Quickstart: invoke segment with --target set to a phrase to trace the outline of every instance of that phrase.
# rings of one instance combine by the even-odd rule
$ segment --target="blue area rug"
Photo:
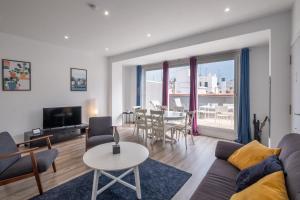
[[[142,200],[168,200],[172,198],[191,176],[191,174],[148,158],[140,167],[140,175],[142,195]],[[91,200],[91,195],[93,179],[93,172],[90,172],[85,174],[66,183],[56,187],[44,193],[43,195],[32,198],[32,200]],[[115,200],[131,200],[136,199],[136,192],[118,183],[116,183],[111,187],[97,197],[97,200],[106,200],[110,199]],[[132,184],[135,185],[134,174],[132,172],[121,180],[123,180]],[[100,188],[112,180],[104,176],[100,176],[99,186]],[[116,176],[121,174],[123,171],[111,173]]]

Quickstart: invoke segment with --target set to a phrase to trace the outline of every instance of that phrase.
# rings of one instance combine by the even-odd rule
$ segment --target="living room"
[[[204,199],[277,199],[299,199],[299,153],[300,149],[299,86],[298,76],[299,70],[300,0],[234,1],[203,0],[188,2],[174,1],[170,2],[129,0],[125,2],[71,0],[53,1],[37,1],[0,0],[0,56],[1,60],[0,125],[0,199]],[[265,194],[249,195],[257,191],[263,181],[275,174],[281,176],[279,172],[284,171],[286,178],[276,177],[276,184],[262,190]],[[266,165],[276,161],[277,167],[269,167],[273,173],[257,169],[262,165]],[[255,181],[245,176],[245,172],[255,176]],[[247,164],[241,163],[244,157],[250,156]],[[251,174],[256,170],[261,172],[260,176]],[[250,157],[256,152],[260,158]],[[262,148],[258,153],[255,148]]]

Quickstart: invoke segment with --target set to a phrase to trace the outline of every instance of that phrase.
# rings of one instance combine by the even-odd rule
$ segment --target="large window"
[[[189,108],[189,103],[190,83],[190,71],[189,66],[181,66],[179,67],[173,67],[169,69],[169,110],[178,111],[187,111]]]
[[[235,117],[235,100],[234,96],[235,84],[235,60],[226,60],[222,61],[198,64],[198,124],[203,131],[216,130],[217,128],[221,135],[223,130],[223,134],[234,133],[234,129],[235,125],[234,121]]]
[[[162,103],[162,80],[163,74],[162,69],[157,69],[159,70],[150,70],[145,71],[145,105],[147,109],[156,109],[156,107],[161,105]]]

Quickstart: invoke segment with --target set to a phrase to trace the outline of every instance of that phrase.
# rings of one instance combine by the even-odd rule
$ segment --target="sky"
[[[210,63],[203,64],[197,65],[200,66],[200,71],[198,67],[198,75],[205,76],[209,74],[210,72],[213,76],[213,74],[216,74],[218,78],[224,78],[228,81],[229,80],[234,80],[234,60],[228,60],[230,61],[225,61]]]

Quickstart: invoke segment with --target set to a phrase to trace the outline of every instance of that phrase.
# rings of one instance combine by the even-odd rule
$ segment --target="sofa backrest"
[[[112,124],[112,118],[109,116],[105,117],[91,117],[89,120],[89,124],[90,132],[89,136],[106,135],[113,135]]]
[[[286,175],[286,183],[290,199],[300,200],[300,134],[288,134],[281,140],[278,146],[280,149],[281,147],[281,152],[279,156],[279,158],[283,164],[285,173]]]
[[[4,154],[13,153],[18,151],[17,147],[13,139],[9,133],[7,132],[4,132],[0,133],[0,154]],[[20,158],[20,155],[19,155],[4,159],[0,159],[0,174],[4,171],[11,165],[15,162]]]

